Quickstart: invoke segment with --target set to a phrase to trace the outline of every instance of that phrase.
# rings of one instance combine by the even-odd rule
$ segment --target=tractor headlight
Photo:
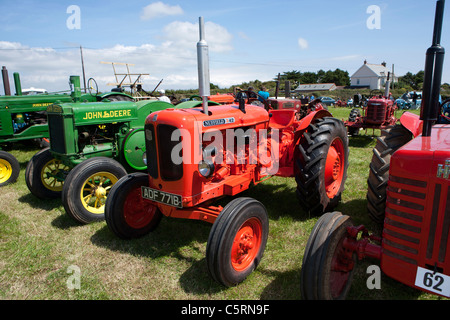
[[[213,163],[202,160],[198,165],[198,169],[200,174],[204,177],[207,178],[211,176],[213,174],[214,170],[214,165]]]

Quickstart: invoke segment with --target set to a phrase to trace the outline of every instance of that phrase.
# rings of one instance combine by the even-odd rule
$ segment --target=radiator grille
[[[444,263],[446,258],[450,229],[450,189],[447,184],[436,183],[390,176],[387,191],[387,197],[386,216],[383,234],[383,252],[389,256],[414,265]]]
[[[66,149],[64,137],[66,135],[60,134],[64,132],[64,121],[62,116],[53,114],[48,114],[49,137],[50,139],[51,150],[62,154],[66,154]]]
[[[387,107],[385,103],[372,103],[368,102],[370,103],[367,108],[366,119],[367,122],[370,123],[379,124],[384,122],[386,115]]]

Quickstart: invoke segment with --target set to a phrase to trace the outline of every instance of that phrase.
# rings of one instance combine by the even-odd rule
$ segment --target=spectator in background
[[[265,86],[263,86],[260,89],[259,93],[258,91],[258,100],[264,103],[264,101],[268,99],[270,95]]]
[[[159,95],[158,100],[163,101],[170,103],[171,103],[171,101],[165,94],[165,90],[161,89],[158,90],[159,94],[160,92],[160,97]]]

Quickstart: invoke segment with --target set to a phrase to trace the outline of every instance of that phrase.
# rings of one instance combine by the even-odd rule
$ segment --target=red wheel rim
[[[244,223],[240,228],[236,234],[233,243],[231,251],[231,263],[233,268],[237,271],[242,271],[251,265],[258,253],[261,245],[262,235],[262,226],[260,221],[256,218],[251,218]]]
[[[340,240],[340,241],[333,256],[331,263],[331,269],[329,282],[330,284],[330,292],[333,298],[335,299],[339,298],[347,286],[350,278],[351,272],[354,266],[354,263],[351,257],[343,246],[344,238]]]
[[[328,197],[331,199],[336,196],[340,189],[343,178],[344,171],[345,165],[345,155],[343,143],[341,139],[337,138],[331,143],[328,152],[325,167],[325,189]]]
[[[125,220],[128,225],[133,228],[138,229],[142,228],[146,226],[151,222],[155,215],[157,208],[156,206],[147,201],[144,201],[141,196],[141,190],[140,186],[130,191],[130,192],[126,198],[123,207],[123,212]]]

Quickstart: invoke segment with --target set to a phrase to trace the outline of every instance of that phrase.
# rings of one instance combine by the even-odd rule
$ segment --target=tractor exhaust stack
[[[4,90],[5,96],[11,96],[10,84],[9,79],[8,72],[5,66],[3,66],[1,72],[2,70],[2,76],[3,80]]]
[[[208,114],[208,98],[210,95],[210,85],[209,62],[208,46],[205,39],[204,22],[203,17],[199,17],[199,33],[200,39],[197,45],[198,74],[199,86],[199,94],[202,98],[203,104],[203,110],[205,114]]]
[[[432,46],[427,49],[424,73],[424,81],[420,119],[423,120],[423,127],[422,136],[430,136],[432,126],[438,118],[440,110],[439,98],[442,74],[445,50],[440,44],[445,0],[438,0],[436,4],[436,10]]]

